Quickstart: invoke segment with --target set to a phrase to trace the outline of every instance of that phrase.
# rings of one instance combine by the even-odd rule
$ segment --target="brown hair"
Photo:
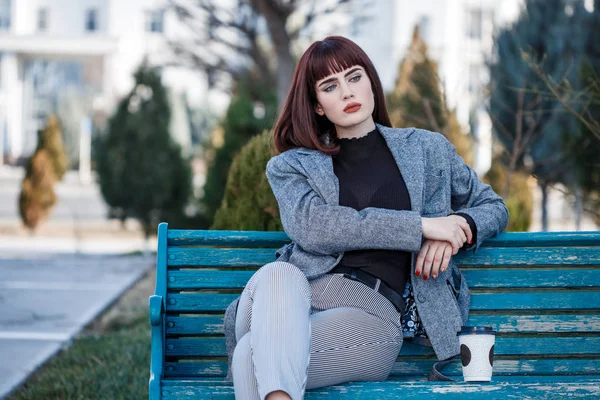
[[[374,105],[373,116],[374,122],[391,127],[391,123],[387,111],[381,82],[373,64],[364,51],[357,45],[349,39],[339,36],[328,36],[324,40],[314,42],[304,53],[296,66],[292,83],[282,110],[274,126],[274,146],[278,153],[294,148],[302,147],[321,151],[329,155],[335,155],[339,150],[339,145],[335,141],[337,136],[334,124],[329,121],[326,116],[320,116],[315,111],[317,100],[315,90],[316,82],[332,74],[337,73],[356,65],[363,67],[370,81],[374,95]],[[324,135],[329,138],[328,143],[324,143],[319,138]]]

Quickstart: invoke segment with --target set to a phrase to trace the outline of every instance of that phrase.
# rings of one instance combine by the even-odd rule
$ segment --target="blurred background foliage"
[[[208,167],[203,197],[200,202],[207,226],[212,224],[215,214],[223,202],[230,168],[243,146],[266,129],[271,129],[275,121],[277,113],[277,101],[276,92],[272,86],[250,75],[238,82],[231,102],[220,126],[220,132],[222,136],[221,142],[217,147],[212,141],[208,141],[205,145]],[[253,175],[250,182],[245,183],[252,187],[259,182],[261,176]],[[253,168],[254,164],[247,165],[243,162],[238,168]]]
[[[527,231],[531,224],[534,205],[531,184],[536,181],[543,195],[540,203],[543,231],[547,228],[547,193],[549,185],[560,183],[567,187],[565,195],[574,197],[578,219],[584,211],[600,221],[599,129],[597,123],[599,112],[600,38],[595,27],[600,21],[600,1],[595,0],[594,12],[585,11],[583,1],[553,0],[525,0],[521,13],[514,23],[496,32],[493,55],[487,64],[490,76],[489,101],[483,103],[491,119],[495,142],[491,168],[483,178],[507,201],[511,214],[508,230]],[[189,196],[188,171],[179,165],[168,172],[150,164],[140,167],[140,160],[157,160],[167,156],[173,166],[182,163],[171,145],[148,147],[143,157],[133,149],[142,149],[141,134],[132,131],[126,135],[127,126],[145,126],[158,138],[166,137],[164,125],[144,122],[141,111],[137,117],[126,116],[135,92],[123,101],[111,122],[105,144],[107,153],[96,158],[103,194],[116,216],[141,218],[148,227],[168,217],[174,227],[209,229],[280,230],[277,207],[263,172],[272,152],[269,134],[288,88],[295,60],[292,55],[301,30],[319,18],[308,14],[303,26],[288,29],[290,34],[283,42],[274,24],[267,24],[270,35],[279,41],[272,48],[256,45],[260,51],[245,54],[249,61],[247,69],[228,64],[212,65],[183,44],[173,44],[176,51],[194,62],[197,68],[214,73],[227,72],[235,79],[232,100],[222,120],[218,121],[202,145],[207,168],[205,183],[199,196]],[[412,40],[398,69],[395,87],[387,96],[388,109],[394,127],[418,127],[442,133],[451,141],[467,164],[473,164],[475,137],[458,123],[456,112],[447,106],[445,86],[440,81],[437,62],[429,55],[427,45],[416,26]],[[286,22],[295,10],[293,6],[282,15],[274,15],[250,1],[247,17],[248,33],[254,32],[253,22],[260,15],[271,21]],[[135,188],[134,177],[153,177],[154,189],[148,182],[144,188],[121,191],[121,187]],[[183,19],[192,17],[191,7],[174,1],[176,10]],[[163,193],[155,199],[134,202],[135,193]],[[138,167],[124,167],[125,161],[137,158]],[[168,104],[160,104],[155,117],[167,109]],[[193,213],[184,212],[186,205],[192,204]],[[181,186],[172,184],[174,176]],[[278,62],[268,62],[269,55]],[[130,139],[118,141],[124,135]]]
[[[266,164],[275,153],[273,143],[273,131],[265,130],[259,135],[255,136],[245,145],[234,159],[229,172],[223,200],[215,216],[213,225],[209,229],[238,230],[282,231],[283,227],[280,220],[277,202],[271,190],[265,174]]]
[[[140,222],[144,235],[148,237],[155,232],[159,222],[167,220],[181,221],[192,192],[192,174],[189,161],[182,156],[181,148],[172,138],[169,132],[170,108],[159,71],[143,63],[135,74],[135,86],[127,96],[119,103],[117,111],[109,120],[107,132],[97,141],[96,166],[101,192],[113,215],[121,219],[134,218]]]
[[[27,162],[18,202],[19,206],[19,214],[24,225],[33,233],[39,224],[48,217],[57,200],[54,188],[55,183],[62,180],[68,166],[68,159],[64,148],[59,118],[55,115],[51,115],[48,119],[44,129],[38,132],[38,141],[36,149]]]

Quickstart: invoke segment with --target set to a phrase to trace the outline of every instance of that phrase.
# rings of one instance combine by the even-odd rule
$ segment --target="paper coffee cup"
[[[491,381],[493,366],[493,362],[495,338],[496,333],[491,327],[485,326],[462,326],[460,331],[456,334],[459,338],[463,376],[465,382],[487,381]]]

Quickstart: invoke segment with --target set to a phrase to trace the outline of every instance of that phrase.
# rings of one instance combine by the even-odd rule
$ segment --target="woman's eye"
[[[358,75],[350,79],[350,81],[355,82],[359,81],[361,77],[362,76]]]
[[[337,85],[330,85],[332,86],[328,86],[324,91],[328,92],[332,91],[328,89],[333,88]]]

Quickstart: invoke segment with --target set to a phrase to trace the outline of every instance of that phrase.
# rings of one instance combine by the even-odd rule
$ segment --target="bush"
[[[283,227],[280,220],[278,205],[269,185],[265,172],[267,162],[274,155],[273,132],[265,130],[262,134],[254,137],[246,144],[234,159],[229,172],[223,200],[220,207],[216,213],[211,229],[239,230],[282,231]]]
[[[463,131],[456,117],[456,111],[448,109],[438,74],[438,64],[429,57],[426,42],[420,37],[418,26],[414,28],[412,41],[399,68],[395,88],[387,97],[387,103],[391,122],[394,127],[415,127],[441,133],[454,145],[459,155],[464,159],[467,164],[471,165],[473,160],[472,148],[473,142],[472,136]]]
[[[65,149],[60,125],[58,117],[54,115],[52,115],[48,118],[46,126],[39,138],[38,148],[45,149],[50,157],[52,166],[57,180],[61,181],[68,168],[69,161]]]
[[[223,140],[223,145],[215,149],[208,142],[205,146],[208,167],[201,201],[202,213],[207,225],[211,225],[224,198],[229,172],[236,154],[254,137],[258,135],[264,130],[272,127],[277,115],[277,95],[270,85],[248,76],[239,80],[236,84],[232,99],[221,125]],[[264,108],[264,116],[256,112],[256,107],[260,103]]]
[[[528,181],[529,175],[521,172],[513,172],[511,176],[511,181],[508,195],[503,195],[507,207],[509,211],[509,222],[505,231],[528,231],[532,220],[533,204],[533,197],[529,188]],[[494,157],[491,168],[482,180],[491,185],[495,192],[501,195],[505,193],[506,181],[506,176],[508,169],[503,163],[499,157]]]
[[[110,119],[108,133],[97,142],[99,148],[96,154],[96,163],[100,188],[104,199],[111,209],[113,214],[123,220],[130,217],[137,219],[141,223],[146,237],[155,231],[157,224],[161,221],[180,218],[191,196],[192,188],[192,172],[188,161],[182,157],[180,146],[171,138],[169,131],[170,109],[159,72],[144,63],[135,73],[136,85],[128,95],[119,103],[117,111]]]
[[[26,169],[26,174],[22,184],[19,200],[19,211],[21,219],[25,226],[32,231],[48,216],[51,209],[56,202],[56,197],[53,186],[56,180],[51,158],[47,150],[38,147],[38,148],[28,162]]]

